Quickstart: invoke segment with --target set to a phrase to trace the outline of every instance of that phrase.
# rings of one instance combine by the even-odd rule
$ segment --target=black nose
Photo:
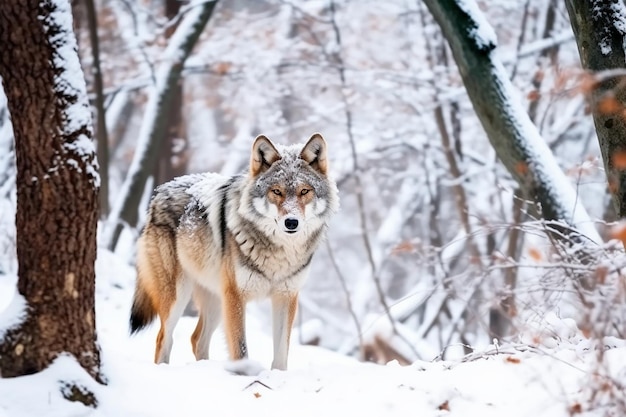
[[[294,218],[286,218],[284,224],[285,222],[285,227],[289,230],[295,230],[298,226],[298,220]]]

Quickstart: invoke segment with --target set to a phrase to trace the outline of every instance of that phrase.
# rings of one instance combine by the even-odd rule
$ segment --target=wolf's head
[[[284,147],[276,146],[266,137],[262,135],[257,137],[252,147],[249,174],[252,185],[250,190],[252,210],[266,221],[266,226],[279,234],[294,234],[305,231],[309,233],[320,229],[326,222],[330,214],[337,210],[338,202],[336,186],[328,176],[328,163],[326,142],[320,134],[314,134],[304,146],[294,145]]]

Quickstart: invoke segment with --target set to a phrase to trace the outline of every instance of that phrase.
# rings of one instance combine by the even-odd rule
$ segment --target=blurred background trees
[[[112,210],[100,223],[100,246],[111,248],[130,263],[148,199],[155,184],[186,172],[216,171],[230,176],[246,168],[251,140],[260,132],[281,143],[299,142],[319,130],[330,143],[331,168],[340,188],[342,209],[330,228],[328,243],[315,257],[312,275],[300,299],[299,336],[302,343],[318,343],[341,352],[377,361],[427,359],[466,352],[474,345],[490,343],[494,337],[511,341],[535,329],[534,323],[556,310],[565,315],[580,315],[579,305],[594,291],[571,286],[571,274],[601,275],[597,263],[608,262],[606,277],[621,267],[612,246],[593,245],[594,260],[582,262],[575,246],[555,240],[548,230],[564,230],[573,225],[558,213],[545,219],[546,206],[524,181],[534,163],[502,163],[469,98],[454,53],[435,18],[423,1],[353,1],[234,0],[218,2],[189,56],[179,62],[180,79],[172,91],[171,105],[161,113],[150,110],[162,69],[168,65],[168,52],[184,22],[208,4],[159,0],[95,0],[95,26],[83,1],[74,1],[75,30],[95,114],[102,107],[97,129],[106,129],[106,137],[98,134],[100,163],[108,164],[108,202]],[[617,216],[608,191],[604,167],[587,98],[594,78],[582,70],[566,4],[552,0],[500,0],[478,3],[498,42],[489,51],[545,149],[553,152],[549,168],[564,178],[551,190],[560,199],[566,192],[566,215],[583,208],[589,215],[582,226],[608,239]],[[4,155],[12,149],[2,97],[0,107],[0,219],[7,226],[0,235],[0,272],[14,270],[12,167]],[[141,169],[147,183],[134,192],[127,216],[115,209],[123,198],[150,119],[158,122],[157,133],[163,136],[153,161]],[[102,100],[98,99],[98,73],[102,76]],[[97,51],[92,29],[97,26],[99,47]],[[120,238],[111,239],[117,226]],[[268,314],[262,304],[257,313]]]

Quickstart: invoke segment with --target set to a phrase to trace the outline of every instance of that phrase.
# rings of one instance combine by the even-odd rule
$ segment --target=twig
[[[355,191],[357,202],[361,227],[361,235],[365,248],[373,279],[379,300],[389,321],[395,335],[402,339],[413,351],[417,357],[418,355],[414,347],[397,329],[383,290],[378,274],[371,244],[367,231],[368,227],[364,204],[363,193],[363,187],[359,173],[360,171],[353,132],[352,117],[352,113],[350,109],[346,92],[347,88],[347,84],[345,74],[345,69],[341,52],[342,43],[340,30],[336,20],[336,8],[334,0],[330,0],[329,5],[331,16],[330,20],[333,30],[337,47],[337,51],[333,55],[338,65],[337,68],[341,83],[341,94],[344,105],[347,133],[350,145],[356,189]]]
[[[344,276],[340,269],[338,264],[334,256],[333,251],[328,240],[327,239],[326,244],[328,253],[332,264],[336,272],[343,290],[345,294],[347,306],[356,328],[358,336],[360,350],[364,347],[363,337],[362,333],[362,329],[359,321],[355,311],[352,304],[350,291],[349,290]]]
[[[244,391],[249,388],[256,384],[258,384],[268,389],[269,390],[273,390],[273,388],[262,382],[258,380],[254,380],[251,382],[242,389],[242,391]]]
[[[511,73],[510,79],[513,80],[517,73],[518,66],[521,48],[522,46],[526,31],[527,21],[529,13],[529,6],[530,0],[526,0],[524,7],[524,11],[521,24],[521,30],[519,35],[517,44],[516,49],[516,59],[513,64],[513,67]]]

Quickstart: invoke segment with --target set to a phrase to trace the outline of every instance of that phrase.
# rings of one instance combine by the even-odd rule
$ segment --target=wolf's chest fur
[[[275,290],[288,292],[296,290],[301,286],[302,277],[310,263],[313,254],[311,248],[316,246],[317,236],[294,236],[285,244],[278,244],[267,237],[254,232],[250,233],[245,226],[228,231],[232,234],[232,241],[238,253],[237,260],[235,267],[238,286],[255,297],[262,296]]]
[[[248,186],[243,177],[228,178],[216,175],[205,175],[192,178],[187,182],[181,182],[181,187],[171,192],[186,194],[187,203],[180,215],[180,220],[176,231],[178,256],[186,274],[204,287],[214,292],[220,291],[220,270],[225,259],[233,263],[238,287],[250,298],[264,297],[275,291],[295,291],[300,287],[323,230],[322,225],[313,222],[296,235],[279,234],[261,220],[246,214],[253,212],[248,206],[253,204],[246,196]]]

